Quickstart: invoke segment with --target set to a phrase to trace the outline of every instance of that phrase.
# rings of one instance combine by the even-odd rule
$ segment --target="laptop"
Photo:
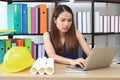
[[[86,67],[82,68],[79,66],[77,66],[67,65],[67,67],[79,70],[84,70],[84,71],[88,70],[101,68],[108,67],[110,66],[114,57],[117,52],[118,47],[96,47],[92,49],[90,56],[89,56],[85,66]]]

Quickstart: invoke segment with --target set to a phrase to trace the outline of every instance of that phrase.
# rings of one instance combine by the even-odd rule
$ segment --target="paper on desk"
[[[50,74],[50,75],[54,73],[54,59],[52,58],[48,58],[47,61],[46,70],[46,74]]]
[[[38,58],[30,69],[30,71],[32,74],[36,74],[38,72],[40,65],[41,58]]]
[[[67,75],[86,75],[89,74],[85,71],[65,71],[64,74]]]
[[[46,65],[47,59],[48,58],[44,57],[41,59],[40,66],[38,73],[39,71],[39,74],[45,74]]]
[[[32,74],[36,74],[38,71],[40,74],[44,74],[45,73],[46,63],[47,58],[45,57],[41,58],[38,58],[31,68],[30,71]]]

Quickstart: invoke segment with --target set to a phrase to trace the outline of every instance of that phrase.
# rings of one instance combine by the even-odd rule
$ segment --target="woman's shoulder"
[[[81,35],[83,34],[78,30],[76,28],[76,36]]]
[[[43,37],[48,37],[49,36],[49,32],[44,32]]]

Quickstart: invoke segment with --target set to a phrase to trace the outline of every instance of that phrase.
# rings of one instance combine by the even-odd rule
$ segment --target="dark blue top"
[[[77,51],[73,53],[71,52],[72,53],[67,52],[65,45],[66,44],[63,45],[64,49],[63,53],[59,52],[56,52],[56,54],[61,56],[64,57],[72,59],[77,59],[78,57],[78,51]],[[51,42],[54,43],[52,41],[50,32],[49,31]]]

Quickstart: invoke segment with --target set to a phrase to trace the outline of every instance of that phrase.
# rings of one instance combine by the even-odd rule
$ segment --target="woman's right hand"
[[[79,66],[84,67],[86,65],[86,61],[88,60],[81,58],[77,58],[79,59],[71,60],[70,63],[72,65],[81,65]]]

